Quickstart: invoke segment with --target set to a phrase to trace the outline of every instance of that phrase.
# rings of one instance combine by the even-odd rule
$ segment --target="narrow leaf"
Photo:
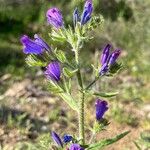
[[[94,95],[107,98],[109,97],[113,97],[117,95],[119,93],[117,92],[113,92],[103,93],[105,92],[99,93],[96,92],[92,94]]]
[[[70,107],[74,110],[78,111],[78,107],[77,103],[70,94],[64,93],[60,93],[59,95]]]
[[[69,78],[73,77],[78,70],[79,69],[71,70],[67,68],[63,68],[63,72],[65,76]]]
[[[127,132],[122,133],[111,139],[106,139],[101,141],[97,143],[91,144],[89,148],[86,149],[88,150],[100,150],[100,149],[105,147],[106,146],[114,143],[118,141],[128,134],[130,131],[125,131]]]

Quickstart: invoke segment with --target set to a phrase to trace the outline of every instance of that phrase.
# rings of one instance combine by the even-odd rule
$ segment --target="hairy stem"
[[[84,96],[85,96],[83,91],[82,96],[82,97],[79,102],[79,137],[81,140],[81,144],[83,144],[84,146],[85,142],[85,135],[84,122]]]
[[[85,143],[85,132],[84,125],[85,127],[84,118],[84,96],[85,98],[83,83],[81,74],[80,70],[78,54],[78,50],[76,50],[75,53],[75,59],[78,66],[78,70],[77,75],[78,82],[82,92],[82,96],[79,101],[79,111],[78,115],[79,129],[79,139],[81,140],[81,144],[84,145]]]

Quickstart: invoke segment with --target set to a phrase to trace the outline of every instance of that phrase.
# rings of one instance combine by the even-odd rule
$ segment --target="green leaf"
[[[64,30],[59,29],[61,30],[59,30],[55,31],[57,30],[52,30],[51,34],[50,32],[49,35],[52,39],[53,41],[60,42],[65,42],[66,41],[66,37],[64,32],[62,31]]]
[[[135,142],[133,142],[138,150],[142,150],[140,146],[139,146],[137,142],[133,141]]]
[[[60,50],[55,53],[55,54],[57,58],[60,62],[65,63],[66,61],[66,57],[63,51]]]
[[[63,67],[63,72],[65,76],[69,78],[73,77],[78,70],[79,69],[71,70],[69,69],[65,67],[64,69]]]
[[[78,106],[76,100],[75,102],[75,98],[74,100],[73,98],[70,94],[66,93],[60,93],[59,95],[70,107],[74,110],[78,111]]]
[[[111,97],[113,97],[117,95],[119,93],[117,92],[107,92],[109,93],[103,92],[99,93],[95,92],[92,94],[94,95],[106,98]]]
[[[30,55],[28,56],[27,56],[25,60],[28,65],[28,66],[33,67],[39,66],[40,67],[44,67],[47,65],[45,64],[47,63],[43,62],[35,56],[34,55]]]
[[[62,93],[63,91],[63,90],[60,86],[55,83],[51,81],[50,83],[49,81],[48,88],[51,92],[52,92],[56,94],[57,93]]]
[[[120,134],[115,137],[110,139],[106,139],[101,141],[97,143],[92,144],[86,149],[89,150],[99,150],[105,147],[106,146],[107,146],[114,143],[118,141],[128,134],[130,131],[126,131],[126,132]]]

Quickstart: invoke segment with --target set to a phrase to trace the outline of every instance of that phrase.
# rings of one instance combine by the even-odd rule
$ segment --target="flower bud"
[[[60,67],[60,63],[58,61],[54,61],[50,63],[46,68],[45,75],[47,78],[47,79],[52,80],[58,82],[60,79],[61,71]]]
[[[58,29],[62,27],[63,25],[63,18],[61,13],[59,9],[57,8],[52,8],[48,10],[46,14],[48,24],[52,25],[53,26]]]
[[[92,10],[93,12],[93,7],[92,0],[86,0],[86,3],[85,3],[83,12],[81,18],[81,25],[83,25],[87,23],[91,18]]]
[[[51,134],[52,138],[57,145],[63,147],[63,144],[60,138],[57,134],[56,132],[52,131]]]
[[[63,142],[66,143],[67,143],[71,141],[73,137],[70,135],[64,135],[63,138]]]
[[[78,144],[72,144],[69,149],[70,150],[84,150],[84,148],[83,148]]]
[[[103,66],[106,62],[107,63],[109,56],[111,46],[112,45],[108,44],[104,47],[101,57],[101,63]]]
[[[76,8],[73,13],[73,20],[74,26],[75,28],[77,23],[80,19],[78,8]]]
[[[108,65],[113,65],[115,63],[121,52],[120,50],[116,50],[113,52],[112,53],[109,58],[108,63]]]
[[[96,110],[96,117],[97,121],[100,121],[103,117],[105,113],[108,109],[108,103],[107,102],[103,100],[97,99],[95,104]]]

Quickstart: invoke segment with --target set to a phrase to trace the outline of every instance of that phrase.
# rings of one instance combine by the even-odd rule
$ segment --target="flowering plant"
[[[83,75],[81,72],[82,67],[81,66],[80,50],[81,50],[85,42],[91,40],[89,33],[96,28],[102,24],[103,20],[101,16],[92,16],[93,9],[93,5],[92,0],[86,0],[82,14],[80,14],[77,7],[73,13],[73,26],[74,27],[70,26],[66,29],[61,12],[58,8],[51,8],[47,11],[46,15],[48,24],[52,26],[52,31],[50,35],[53,41],[67,43],[71,46],[72,50],[73,59],[71,61],[67,56],[65,52],[60,50],[55,49],[48,45],[42,38],[35,33],[34,40],[30,39],[27,35],[21,36],[21,42],[24,46],[23,51],[27,56],[26,61],[29,66],[40,66],[45,68],[44,74],[47,79],[49,88],[51,91],[61,97],[78,115],[78,120],[79,124],[78,129],[79,133],[78,136],[74,136],[67,134],[61,138],[56,132],[52,131],[51,136],[54,142],[51,145],[51,149],[62,150],[98,150],[119,140],[129,133],[129,131],[124,132],[111,139],[106,139],[98,141],[93,140],[95,135],[104,129],[109,123],[104,117],[105,112],[109,109],[107,100],[100,99],[103,97],[111,97],[116,95],[118,93],[99,93],[95,91],[91,88],[101,77],[106,76],[112,76],[117,73],[121,66],[117,61],[121,51],[120,49],[115,50],[111,53],[110,51],[112,46],[108,43],[104,48],[100,60],[99,67],[94,67],[95,73],[95,79],[87,86],[83,79]],[[95,104],[95,122],[92,129],[91,128],[92,135],[90,140],[85,139],[85,98],[87,94],[99,97],[101,97],[96,99]],[[73,95],[71,83],[73,79],[73,77],[77,77],[78,89],[77,91],[79,95],[76,101],[76,95]]]

